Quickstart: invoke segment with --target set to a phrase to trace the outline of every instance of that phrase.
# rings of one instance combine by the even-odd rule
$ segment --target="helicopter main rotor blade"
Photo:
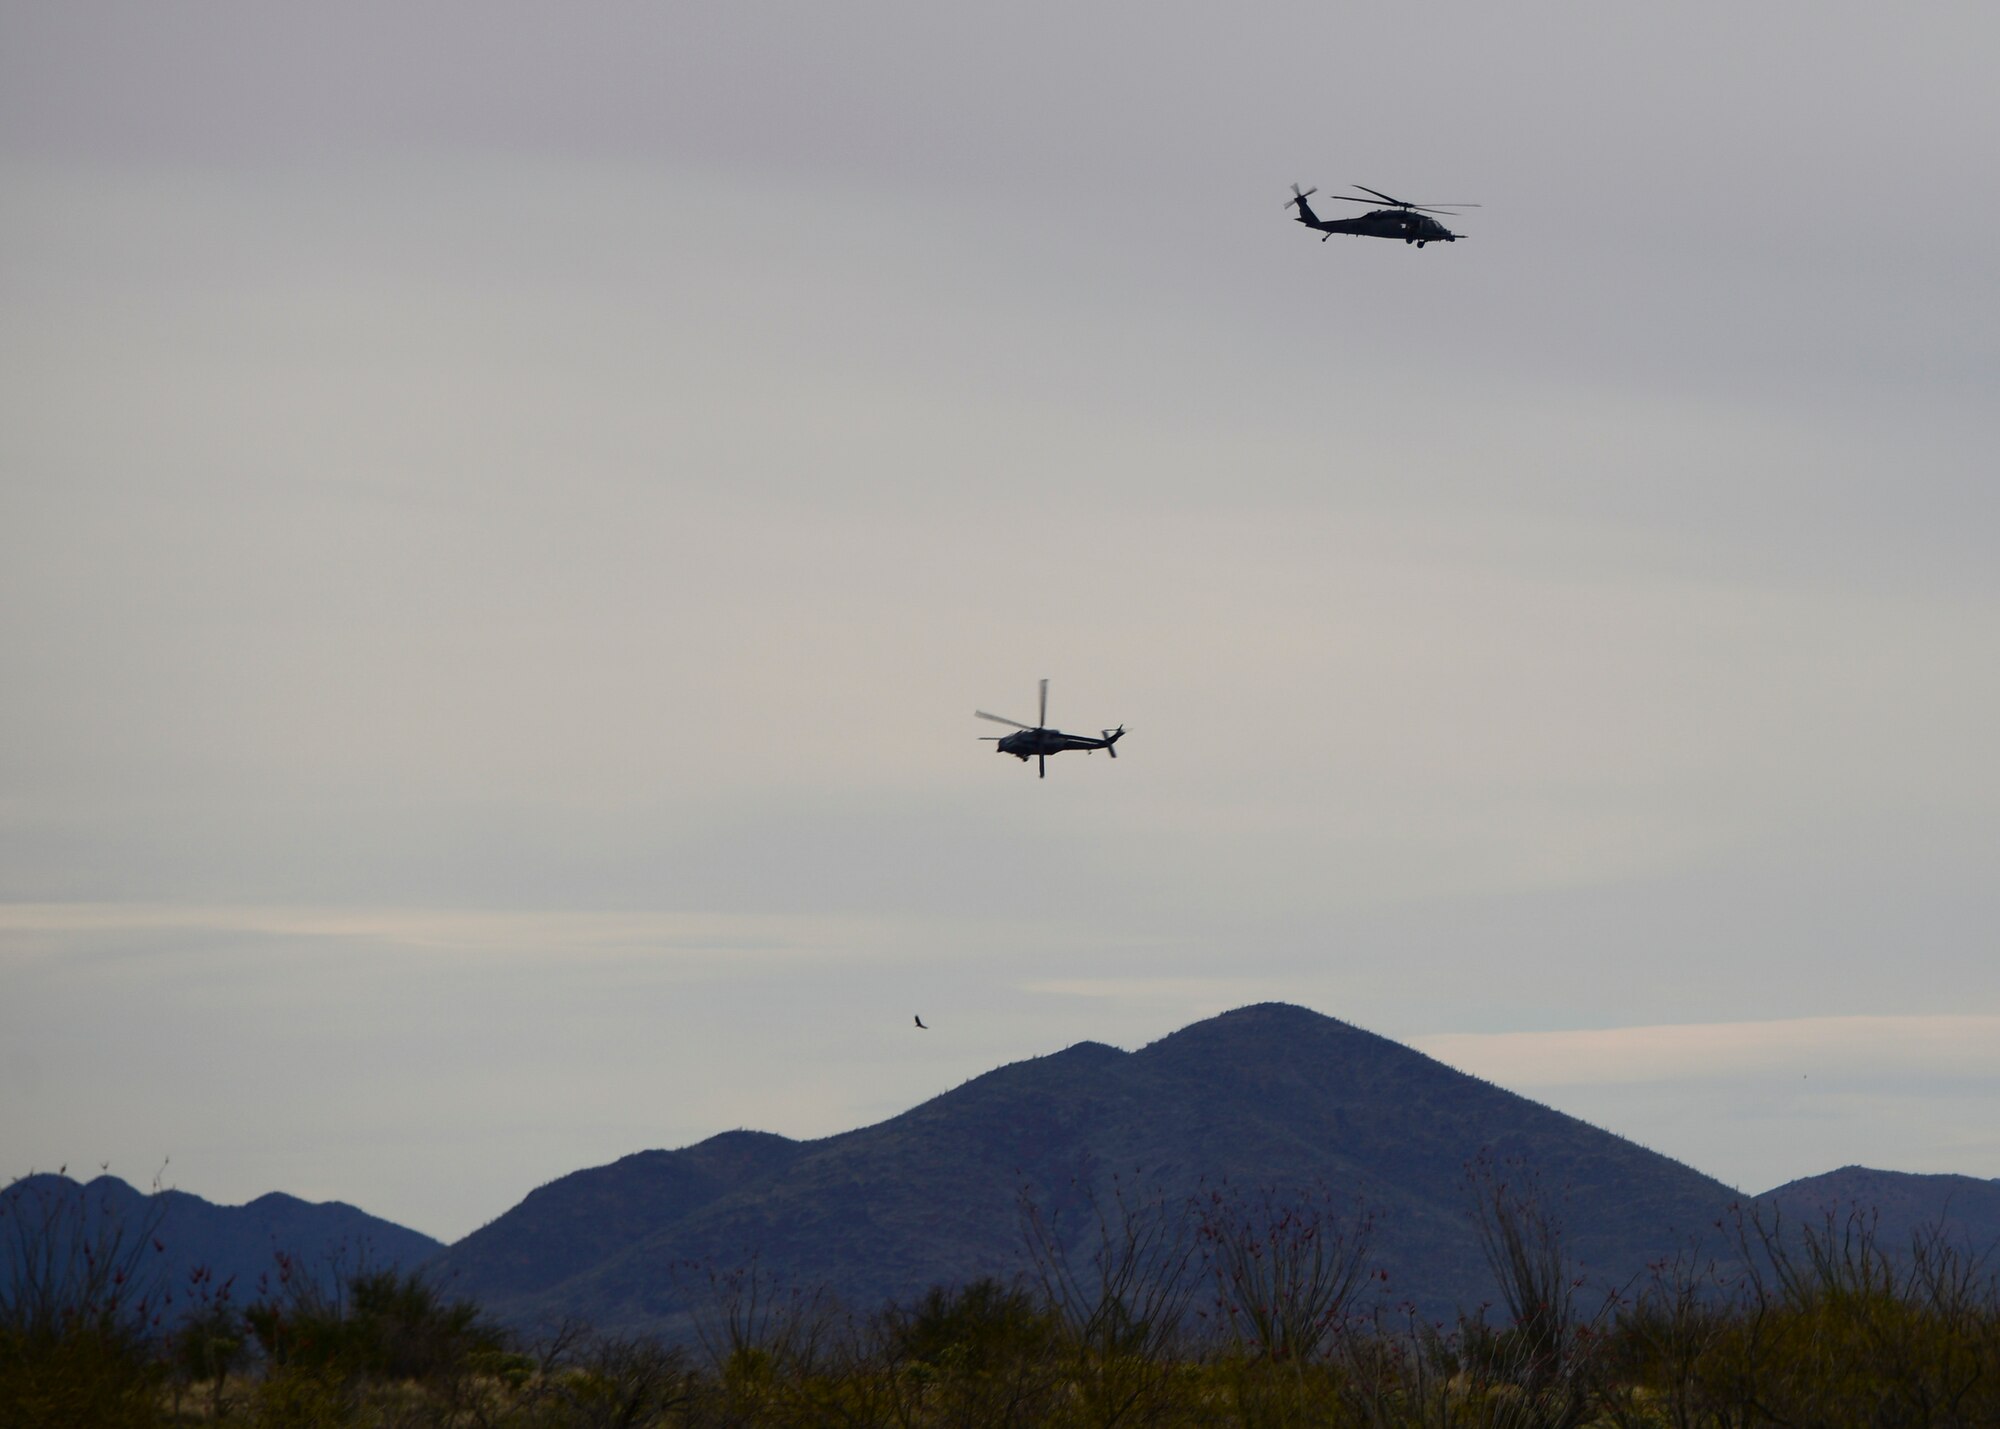
[[[1046,713],[1049,679],[1043,678],[1040,682],[1040,711],[1039,715],[1040,727],[1047,727]]]
[[[980,718],[1008,725],[1021,730],[1032,730],[1036,727],[983,711],[976,711],[975,715]]]
[[[1328,195],[1332,199],[1367,204],[1382,202],[1403,210],[1430,213],[1450,213],[1457,209],[1482,207],[1475,203],[1464,203],[1444,205],[1438,204],[1427,205],[1394,199],[1373,190],[1367,190],[1374,198],[1366,198],[1344,195]],[[1355,185],[1362,189],[1366,186]]]

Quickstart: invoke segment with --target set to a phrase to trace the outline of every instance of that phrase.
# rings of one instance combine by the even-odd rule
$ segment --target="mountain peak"
[[[1301,1006],[1268,1001],[1234,1009],[1186,1026],[1144,1047],[1139,1055],[1151,1064],[1176,1066],[1185,1070],[1266,1067],[1276,1074],[1297,1074],[1309,1060],[1325,1071],[1336,1064],[1378,1079],[1395,1069],[1407,1075],[1421,1066],[1438,1066],[1423,1054],[1348,1023]]]
[[[1302,1193],[1366,1208],[1378,1227],[1373,1251],[1381,1266],[1440,1312],[1488,1294],[1486,1263],[1468,1217],[1468,1168],[1484,1157],[1519,1160],[1565,1191],[1566,1241],[1587,1271],[1616,1280],[1641,1268],[1676,1226],[1705,1225],[1732,1196],[1727,1187],[1646,1149],[1462,1073],[1410,1048],[1302,1006],[1269,1001],[1227,1011],[1129,1053],[1094,1040],[996,1068],[881,1123],[804,1144],[774,1139],[771,1156],[731,1177],[712,1174],[722,1146],[755,1144],[750,1132],[556,1181],[450,1252],[443,1261],[500,1316],[520,1322],[572,1313],[621,1330],[683,1334],[693,1303],[670,1285],[674,1266],[735,1264],[750,1254],[789,1284],[824,1287],[852,1305],[920,1296],[928,1285],[1019,1273],[1021,1197],[1089,1198],[1136,1194],[1176,1203],[1219,1186],[1309,1188]],[[1138,1176],[1120,1193],[1111,1177]]]
[[[262,1194],[247,1204],[244,1209],[266,1214],[289,1213],[310,1208],[311,1203],[285,1192],[273,1191]],[[339,1203],[327,1203],[334,1206]]]
[[[1227,1032],[1233,1035],[1279,1035],[1357,1029],[1335,1018],[1300,1005],[1277,1001],[1268,1001],[1235,1008],[1191,1024],[1170,1035],[1176,1037],[1205,1031]]]
[[[1114,1062],[1131,1055],[1122,1049],[1100,1042],[1085,1039],[1049,1056],[1048,1061],[1058,1061],[1083,1066]]]

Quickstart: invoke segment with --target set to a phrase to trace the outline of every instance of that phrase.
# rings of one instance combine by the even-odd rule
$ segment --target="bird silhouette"
[[[920,1015],[914,1017],[915,1028],[925,1030],[930,1030],[923,1022]]]

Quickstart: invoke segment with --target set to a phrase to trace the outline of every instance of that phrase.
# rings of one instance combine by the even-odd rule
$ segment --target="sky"
[[[446,1],[271,7],[244,0],[0,3],[0,1178],[68,1164],[237,1203],[274,1189],[359,1206],[449,1241],[568,1171],[741,1126],[814,1137],[883,1119],[991,1068],[1089,1039],[1132,1048],[1234,1005],[1282,999],[1370,1028],[1755,1191],[1847,1164],[2000,1177],[2000,517],[1991,393],[2000,387],[1999,11],[1971,3],[1153,5]],[[1290,184],[1466,204],[1451,246],[1329,239],[1286,221]],[[995,760],[975,707],[1032,720],[1038,678],[1062,728],[1130,727],[1119,759]]]

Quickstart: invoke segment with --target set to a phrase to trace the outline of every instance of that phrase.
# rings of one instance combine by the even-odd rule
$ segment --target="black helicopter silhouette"
[[[1476,204],[1420,205],[1400,200],[1358,184],[1353,186],[1372,196],[1368,198],[1330,194],[1331,199],[1361,203],[1386,202],[1390,207],[1376,209],[1357,218],[1328,220],[1319,218],[1306,201],[1316,188],[1301,191],[1295,182],[1292,186],[1294,196],[1285,206],[1298,208],[1297,221],[1322,231],[1322,241],[1336,233],[1399,239],[1421,248],[1431,241],[1454,242],[1461,237],[1427,214],[1448,212],[1453,209],[1481,206]]]
[[[983,711],[974,711],[977,717],[1011,726],[1021,732],[1001,737],[989,736],[980,738],[997,741],[996,752],[1013,755],[1025,762],[1030,756],[1038,759],[1039,777],[1046,778],[1046,756],[1070,750],[1105,750],[1116,759],[1115,745],[1125,732],[1123,725],[1114,730],[1103,730],[1101,739],[1076,736],[1045,726],[1049,679],[1040,680],[1040,724],[1031,726]]]

